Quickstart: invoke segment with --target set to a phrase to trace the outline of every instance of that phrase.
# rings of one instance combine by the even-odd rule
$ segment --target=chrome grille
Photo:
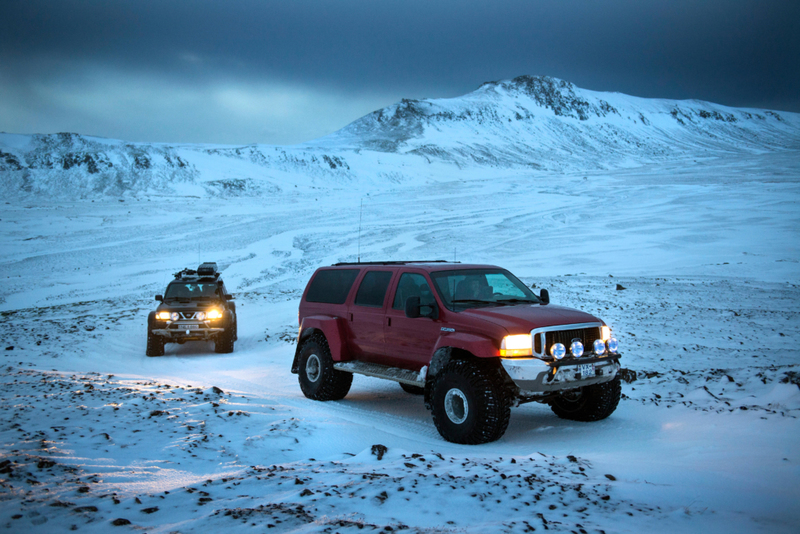
[[[574,339],[581,341],[587,351],[591,351],[591,348],[594,341],[601,338],[601,324],[597,323],[587,323],[583,324],[576,324],[547,327],[531,330],[533,341],[533,354],[550,359],[550,349],[553,344],[558,343],[562,343],[568,350]]]

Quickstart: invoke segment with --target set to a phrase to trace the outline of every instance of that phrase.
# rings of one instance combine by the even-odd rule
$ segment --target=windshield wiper
[[[531,303],[535,304],[541,302],[538,300],[534,300],[527,298],[519,299],[513,298],[511,299],[501,299],[495,302],[504,304]]]

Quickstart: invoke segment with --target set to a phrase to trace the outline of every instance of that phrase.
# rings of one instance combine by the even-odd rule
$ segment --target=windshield
[[[461,311],[468,308],[511,305],[523,303],[540,303],[539,298],[510,272],[502,269],[463,269],[465,270],[443,271],[431,273],[434,284],[445,306],[452,311]]]
[[[164,299],[197,299],[218,298],[217,287],[217,282],[175,282],[169,284],[164,295]]]

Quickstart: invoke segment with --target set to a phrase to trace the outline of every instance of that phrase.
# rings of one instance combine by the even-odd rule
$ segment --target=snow
[[[533,532],[796,532],[800,519],[800,364],[796,349],[800,340],[800,153],[789,135],[786,146],[732,147],[727,153],[690,148],[671,158],[630,158],[588,168],[577,162],[550,169],[451,164],[397,153],[327,151],[348,159],[348,175],[309,166],[263,167],[189,146],[170,148],[195,166],[195,179],[147,178],[148,188],[65,196],[63,182],[39,181],[40,191],[16,192],[0,204],[1,278],[0,527],[13,532],[106,531],[183,532]],[[549,289],[552,303],[582,309],[606,319],[621,342],[626,377],[621,404],[611,418],[591,424],[559,420],[548,407],[533,403],[513,408],[508,432],[497,442],[475,447],[442,441],[419,397],[405,393],[396,383],[358,376],[345,400],[322,403],[305,399],[290,368],[295,346],[298,300],[311,273],[319,266],[356,259],[360,246],[361,260],[443,259],[503,265],[531,284]],[[237,303],[240,335],[233,354],[215,354],[212,343],[168,344],[165,357],[145,357],[146,317],[174,271],[216,260]],[[233,177],[250,179],[263,187],[232,196],[203,183]],[[4,153],[23,149],[29,141],[3,133]],[[633,96],[596,94],[620,110]],[[279,153],[283,148],[261,147],[256,153]]]

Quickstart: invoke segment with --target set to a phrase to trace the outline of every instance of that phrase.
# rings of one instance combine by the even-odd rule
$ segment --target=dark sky
[[[405,98],[455,97],[472,91],[485,81],[512,78],[523,74],[556,76],[591,90],[614,91],[645,97],[706,100],[732,106],[755,107],[800,112],[800,0],[555,0],[551,1],[413,0],[157,0],[3,0],[0,4],[0,131],[19,133],[75,132],[134,141],[291,144],[323,136],[374,110]]]

